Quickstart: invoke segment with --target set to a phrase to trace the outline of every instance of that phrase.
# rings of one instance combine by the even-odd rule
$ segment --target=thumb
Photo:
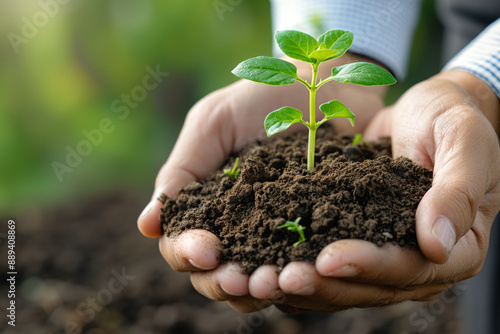
[[[450,110],[438,116],[433,130],[434,142],[434,152],[429,152],[430,156],[434,155],[434,176],[432,188],[428,191],[419,204],[416,214],[416,229],[418,242],[422,252],[430,260],[439,264],[446,263],[457,241],[470,230],[476,218],[478,207],[488,189],[492,187],[494,175],[491,174],[498,159],[498,142],[488,121],[476,110],[471,107],[462,107],[457,109]]]

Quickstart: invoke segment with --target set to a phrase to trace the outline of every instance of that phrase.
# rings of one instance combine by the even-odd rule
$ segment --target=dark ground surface
[[[0,323],[0,333],[9,334],[17,333],[34,334],[65,333],[65,327],[72,324],[83,333],[98,334],[110,333],[137,334],[164,333],[274,333],[408,334],[425,333],[460,334],[457,302],[450,302],[452,293],[433,302],[409,302],[389,307],[369,309],[356,309],[332,315],[314,312],[296,316],[287,315],[274,308],[250,314],[239,314],[224,303],[211,301],[201,296],[191,287],[188,275],[172,272],[159,254],[157,241],[142,237],[136,229],[136,218],[146,203],[148,198],[121,191],[47,210],[27,209],[25,213],[4,218],[15,219],[17,228],[17,243],[16,328],[7,326],[5,315]],[[1,234],[2,272],[6,272],[6,234]],[[0,301],[4,313],[7,303],[7,288],[3,283]],[[120,284],[113,270],[130,275]],[[1,233],[6,233],[5,224]]]
[[[211,231],[221,239],[223,247],[222,262],[233,261],[240,263],[244,271],[250,273],[262,264],[276,264],[281,268],[291,261],[302,260],[313,262],[321,250],[331,242],[341,239],[363,239],[381,245],[385,242],[395,242],[403,246],[417,247],[415,231],[415,211],[422,197],[432,184],[432,172],[404,158],[390,159],[391,149],[389,137],[373,143],[363,142],[353,147],[351,136],[334,136],[331,131],[318,131],[315,171],[306,170],[307,133],[298,133],[282,138],[260,142],[239,153],[241,173],[235,181],[220,169],[204,182],[194,182],[180,192],[176,199],[161,198],[164,203],[163,225],[166,235],[176,235],[186,229],[199,228]],[[299,216],[307,241],[294,248],[293,243],[298,240],[298,234],[278,227],[288,221],[295,221]],[[234,164],[234,158],[228,162],[226,168],[230,169]]]

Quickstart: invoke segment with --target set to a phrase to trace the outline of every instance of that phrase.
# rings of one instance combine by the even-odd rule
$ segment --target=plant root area
[[[175,199],[160,196],[163,206],[160,216],[163,234],[175,236],[188,229],[205,229],[215,234],[222,242],[221,263],[232,261],[239,263],[245,273],[251,273],[259,266],[266,264],[276,264],[280,269],[292,261],[308,261],[313,263],[319,253],[326,245],[341,239],[362,239],[381,245],[387,242],[393,242],[405,247],[418,248],[415,231],[415,212],[421,199],[432,184],[432,172],[404,157],[392,158],[390,138],[381,138],[373,143],[364,141],[353,147],[351,135],[337,136],[327,129],[319,129],[315,155],[316,163],[314,171],[307,171],[306,164],[307,133],[300,133],[256,142],[226,161],[224,168],[231,169],[239,155],[241,172],[235,181],[220,169],[205,180],[193,182],[181,190]],[[300,238],[298,233],[277,227],[288,221],[293,221],[299,217],[307,240],[294,248],[294,243]]]

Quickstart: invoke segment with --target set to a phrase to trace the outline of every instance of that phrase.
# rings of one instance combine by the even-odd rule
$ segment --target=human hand
[[[158,217],[161,205],[157,198],[163,193],[170,197],[175,197],[179,189],[194,180],[202,180],[215,170],[219,169],[230,153],[237,151],[256,138],[265,136],[263,120],[269,112],[285,105],[304,110],[308,109],[308,91],[299,83],[281,87],[270,87],[248,81],[240,81],[232,85],[215,92],[200,101],[190,110],[183,128],[169,159],[159,172],[152,200],[141,215],[138,221],[139,230],[148,237],[158,237],[162,234]],[[252,275],[253,279],[241,274],[238,267],[234,264],[219,265],[218,253],[219,241],[213,234],[202,230],[191,230],[183,233],[175,239],[164,236],[160,238],[160,250],[171,267],[176,271],[191,272],[191,279],[196,289],[207,297],[218,300],[231,300],[230,304],[240,310],[251,310],[256,306],[248,306],[253,299],[248,292],[260,299],[273,297],[277,278],[272,267],[266,266],[260,268]],[[340,84],[332,81],[319,92],[317,98],[319,104],[335,98],[341,100],[357,115],[355,129],[346,122],[333,123],[338,132],[348,133],[361,132],[373,116],[383,105],[382,97],[386,87],[368,87]],[[354,61],[368,61],[362,57],[348,54],[340,58],[329,61],[320,67],[320,77],[329,77],[331,67]],[[306,78],[310,72],[309,65],[299,62],[295,62],[301,77]],[[257,308],[264,307],[270,303],[260,303]]]
[[[389,244],[379,247],[366,241],[356,240],[342,240],[333,243],[324,248],[314,264],[298,262],[288,264],[279,275],[278,281],[280,290],[287,294],[287,305],[298,308],[320,310],[333,312],[352,307],[364,307],[385,305],[408,300],[431,300],[454,283],[474,276],[479,272],[486,257],[490,229],[493,221],[500,208],[500,152],[498,139],[492,124],[498,125],[500,110],[497,96],[484,84],[471,74],[459,71],[450,71],[438,75],[413,87],[393,106],[379,113],[369,125],[365,133],[365,138],[372,139],[389,134],[392,138],[394,156],[406,156],[426,167],[435,170],[432,188],[422,199],[416,213],[416,231],[421,253]]]

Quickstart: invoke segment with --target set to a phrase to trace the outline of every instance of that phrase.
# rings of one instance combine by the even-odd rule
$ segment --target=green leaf
[[[239,168],[237,168],[239,161],[239,157],[237,157],[235,161],[235,163],[232,169],[224,169],[223,172],[229,176],[236,180],[241,171]]]
[[[337,100],[333,100],[323,104],[319,107],[321,111],[325,114],[325,121],[334,118],[343,117],[348,118],[352,126],[354,126],[354,119],[356,116],[343,104]]]
[[[294,30],[276,31],[275,38],[277,43],[280,48],[284,54],[292,58],[297,59],[302,61],[314,63],[315,61],[314,59],[310,59],[309,55],[314,51],[319,48],[319,44],[317,40],[313,37],[305,33],[298,31]]]
[[[286,85],[294,83],[297,77],[297,70],[296,66],[289,62],[277,58],[261,56],[246,60],[240,63],[236,68],[232,70],[232,73],[241,78],[251,80],[256,82],[279,86]]]
[[[363,62],[356,62],[336,67],[332,69],[332,78],[337,81],[345,83],[350,83],[367,86],[382,85],[392,85],[397,81],[390,72],[379,66],[371,63]]]
[[[362,142],[363,139],[362,134],[363,133],[356,133],[355,135],[354,133],[352,144],[354,146]]]
[[[289,107],[283,107],[270,113],[266,118],[264,122],[264,126],[268,137],[280,132],[284,131],[289,128],[293,124],[302,121],[303,114],[300,110]]]
[[[324,48],[338,52],[330,58],[324,59],[326,60],[336,58],[341,56],[351,47],[353,40],[353,36],[352,32],[344,30],[330,30],[322,35],[318,38],[318,42],[324,46]]]
[[[305,235],[303,231],[304,231],[305,227],[299,224],[301,217],[299,217],[294,221],[288,221],[284,224],[277,227],[278,229],[285,228],[286,228],[291,231],[300,233],[299,234],[299,240],[293,244],[293,248],[297,246],[301,243],[306,241]]]

